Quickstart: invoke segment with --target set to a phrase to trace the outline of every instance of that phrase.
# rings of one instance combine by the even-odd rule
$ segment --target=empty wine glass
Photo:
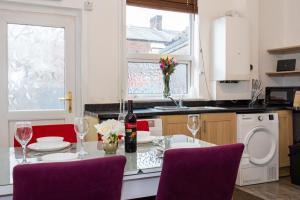
[[[76,117],[74,121],[74,128],[76,133],[80,140],[80,147],[79,156],[81,157],[87,154],[88,153],[84,150],[84,146],[83,144],[84,138],[88,131],[89,126],[88,121],[85,117]]]
[[[124,112],[120,113],[119,113],[118,117],[118,121],[122,124],[123,131],[122,129],[123,134],[125,134],[125,118],[127,114]]]
[[[191,114],[193,115],[188,115],[188,118],[187,127],[192,134],[193,136],[193,140],[195,143],[195,137],[200,128],[200,119],[199,121],[200,116],[197,114]]]
[[[26,156],[26,146],[31,139],[32,137],[32,129],[31,122],[16,122],[15,127],[15,137],[16,139],[22,147],[23,151],[23,158],[22,162],[25,163],[27,163]]]
[[[119,113],[118,117],[118,121],[121,121],[119,122],[124,123],[125,118],[127,113],[123,112],[121,113]]]

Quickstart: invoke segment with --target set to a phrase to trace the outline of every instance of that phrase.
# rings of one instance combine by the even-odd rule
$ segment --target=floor
[[[280,179],[280,181],[269,183],[253,185],[249,186],[240,187],[236,186],[235,191],[233,196],[233,200],[300,200],[300,186],[295,185],[291,184],[290,179],[289,177],[285,177]],[[147,198],[143,198],[137,200],[155,200],[155,197],[149,197]]]
[[[292,184],[289,176],[290,172],[290,168],[288,167],[284,167],[286,168],[280,168],[280,180],[275,182],[260,184],[240,187],[236,185],[232,200],[300,200],[300,186]],[[134,200],[155,200],[155,196],[151,197],[136,199]]]
[[[236,200],[300,200],[300,186],[295,185],[291,184],[290,179],[289,177],[283,177],[285,178],[280,178],[280,181],[270,183],[260,184],[248,186],[240,187],[236,187],[233,199]]]

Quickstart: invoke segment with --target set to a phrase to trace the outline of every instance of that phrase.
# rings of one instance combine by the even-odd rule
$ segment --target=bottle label
[[[136,127],[136,123],[125,123],[125,133],[126,131],[125,138],[125,142],[128,143],[136,143],[137,131]]]

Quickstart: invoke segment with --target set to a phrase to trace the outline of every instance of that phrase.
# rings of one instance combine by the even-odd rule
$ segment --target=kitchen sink
[[[222,107],[207,106],[201,106],[199,107],[189,107],[191,108],[197,110],[195,109],[206,110],[222,110],[227,109]]]
[[[157,110],[167,111],[176,110],[174,111],[181,110],[223,110],[227,108],[220,107],[206,106],[194,107],[190,107],[182,106],[184,107],[170,106],[157,106],[153,108]]]
[[[184,107],[186,106],[181,107],[173,106],[157,106],[155,107],[154,108],[154,109],[159,110],[187,110],[191,108],[189,107]]]

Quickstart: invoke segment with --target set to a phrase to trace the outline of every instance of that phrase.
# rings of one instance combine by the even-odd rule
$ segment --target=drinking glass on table
[[[118,121],[121,121],[119,122],[124,123],[125,119],[125,118],[127,114],[125,111],[125,101],[124,103],[123,98],[120,103],[120,111],[118,115]]]
[[[193,136],[193,140],[195,143],[195,137],[200,128],[200,121],[199,118],[201,117],[197,114],[190,114],[192,115],[188,115],[187,127],[192,134]]]
[[[118,121],[122,124],[123,131],[122,129],[123,134],[125,134],[125,118],[127,113],[123,112],[121,113],[119,113],[118,117]]]
[[[121,121],[119,122],[124,123],[125,119],[127,113],[123,112],[121,113],[119,113],[118,117],[118,121]]]
[[[27,163],[26,156],[26,146],[31,139],[32,137],[32,127],[31,122],[16,122],[15,127],[15,138],[19,143],[22,147],[23,151],[23,158],[22,163]]]
[[[84,149],[83,143],[85,135],[86,135],[88,131],[88,127],[89,125],[87,119],[84,117],[76,117],[74,121],[74,128],[76,133],[80,140],[80,147],[79,156],[81,156],[81,157],[87,154],[87,153]]]

